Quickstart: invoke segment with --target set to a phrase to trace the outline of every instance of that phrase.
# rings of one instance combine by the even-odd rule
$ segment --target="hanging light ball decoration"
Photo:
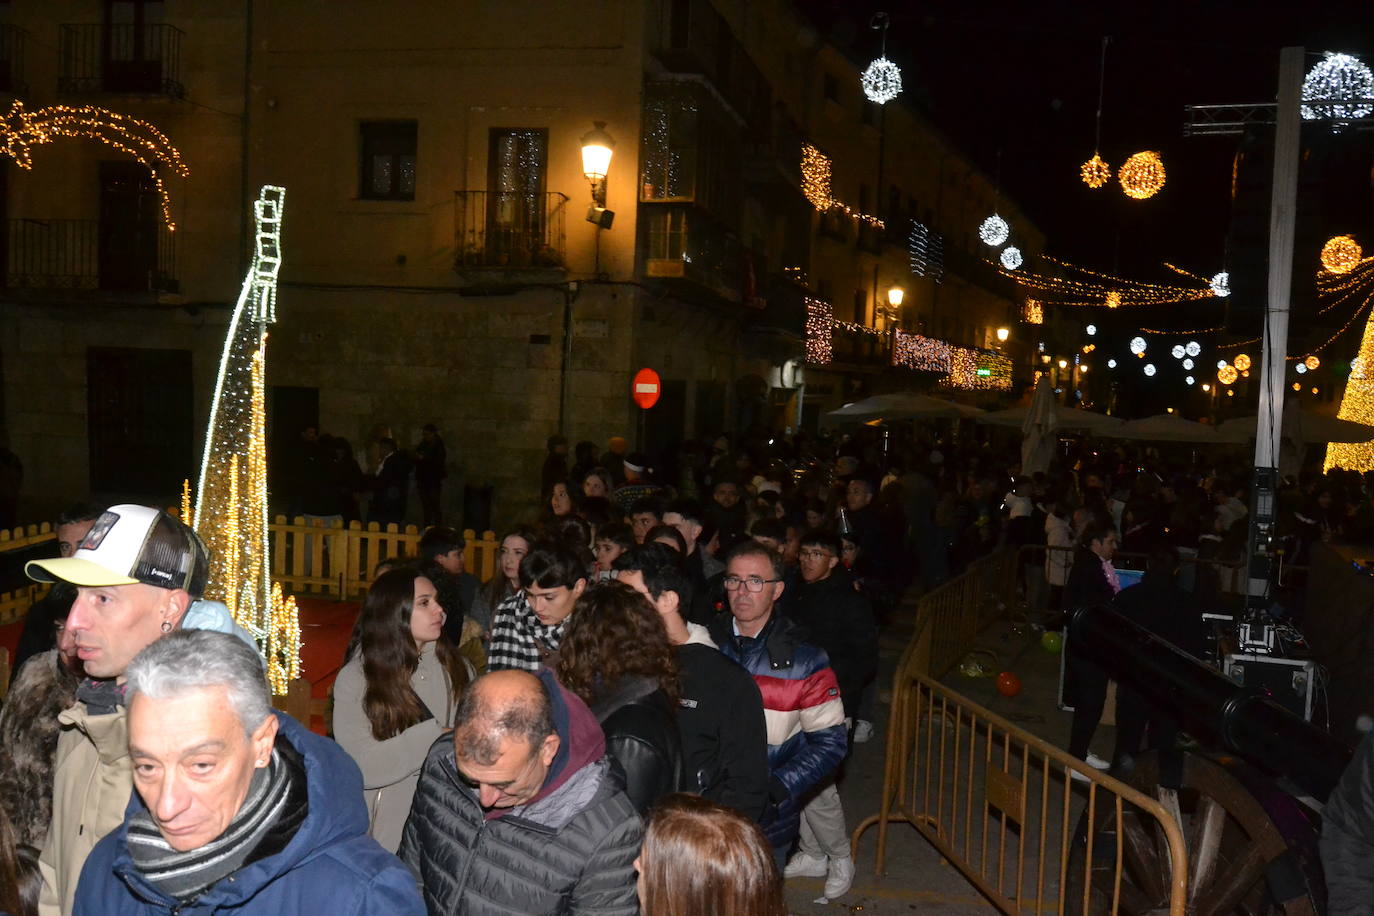
[[[1308,370],[1307,366],[1303,363],[1298,363],[1295,367],[1295,371],[1298,375],[1305,374]]]
[[[1081,165],[1080,170],[1081,179],[1089,188],[1098,189],[1105,185],[1111,178],[1111,168],[1096,151],[1093,157]]]
[[[1015,270],[1020,267],[1023,262],[1023,258],[1019,249],[1014,246],[1008,246],[1002,250],[1000,257],[1000,261],[1003,267],[1009,270]]]
[[[1118,180],[1127,196],[1136,199],[1142,200],[1152,197],[1162,189],[1165,183],[1165,169],[1161,158],[1156,151],[1143,151],[1130,156],[1118,171]]]
[[[1218,370],[1218,380],[1226,385],[1231,385],[1237,380],[1239,374],[1234,366],[1226,365]]]
[[[1009,226],[1005,220],[995,213],[981,223],[978,230],[979,236],[984,243],[994,247],[1000,246],[1006,242],[1009,236]]]
[[[1224,298],[1230,296],[1229,279],[1229,272],[1223,271],[1214,275],[1209,282],[1209,285],[1213,295],[1219,298]]]
[[[1334,274],[1345,274],[1358,265],[1362,258],[1362,248],[1354,238],[1348,235],[1340,235],[1332,238],[1326,242],[1321,251],[1320,258],[1323,267]]]
[[[1129,346],[1130,352],[1137,355],[1144,353],[1147,348],[1147,343],[1143,337],[1138,336],[1131,339]]]
[[[1306,369],[1315,371],[1320,367],[1321,363],[1319,358],[1315,355],[1310,355],[1302,362]]]
[[[1217,362],[1217,367],[1219,370],[1226,367],[1229,364],[1227,360],[1222,359]]]
[[[1147,377],[1153,377],[1156,373],[1156,367],[1151,363],[1147,363],[1142,370]]]
[[[1117,367],[1117,362],[1114,358],[1110,358],[1107,362],[1108,369],[1113,369]]]
[[[1190,375],[1185,378],[1185,383],[1191,387],[1195,382],[1195,377]]]
[[[1175,344],[1171,351],[1171,355],[1176,359],[1183,359],[1186,352],[1182,344]]]
[[[1095,324],[1088,324],[1085,329],[1086,334],[1089,336],[1094,336],[1097,332],[1097,328]]]
[[[1186,358],[1182,361],[1182,365],[1185,370],[1192,370],[1194,367],[1194,361],[1190,358]]]
[[[866,97],[871,101],[881,105],[895,99],[902,91],[901,71],[898,66],[883,55],[871,62],[861,76],[861,86]]]
[[[1196,357],[1200,355],[1201,349],[1201,345],[1195,341],[1189,341],[1185,346],[1185,352],[1188,357]]]
[[[1365,117],[1374,110],[1369,101],[1374,95],[1374,75],[1364,63],[1352,55],[1334,52],[1326,52],[1323,59],[1310,69],[1303,82],[1301,116],[1309,120],[1322,119],[1345,120]],[[1330,104],[1344,101],[1351,104]]]
[[[1251,359],[1246,353],[1241,353],[1236,356],[1232,362],[1235,368],[1242,372],[1248,371],[1251,366]]]

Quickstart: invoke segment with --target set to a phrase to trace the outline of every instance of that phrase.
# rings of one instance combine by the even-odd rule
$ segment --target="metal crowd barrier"
[[[1184,914],[1188,881],[1187,852],[1177,819],[1163,805],[986,710],[937,682],[971,650],[984,627],[1013,613],[1017,570],[1024,553],[1006,549],[975,561],[961,575],[918,599],[915,632],[900,660],[893,682],[881,807],[854,830],[851,842],[855,852],[866,829],[878,826],[875,874],[884,875],[890,823],[909,823],[1004,914],[1119,913],[1124,895],[1139,895],[1133,883],[1122,890],[1123,868],[1157,875],[1150,908],[1176,916]]]

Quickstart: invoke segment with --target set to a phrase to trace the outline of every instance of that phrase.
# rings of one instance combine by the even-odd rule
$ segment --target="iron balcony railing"
[[[20,28],[6,24],[0,26],[0,92],[22,97],[28,94],[28,86],[25,80],[24,55],[28,33]]]
[[[569,197],[559,192],[530,193],[524,192],[455,191],[455,268],[532,269],[561,269],[565,267],[565,214]]]
[[[11,219],[3,222],[6,259],[5,284],[10,289],[52,290],[84,290],[127,293],[176,291],[175,234],[162,225],[141,230],[95,220],[61,219]]]
[[[180,52],[183,32],[168,24],[97,24],[65,24],[60,26],[58,92],[64,94],[79,94],[97,92],[161,95],[173,98],[184,97]]]

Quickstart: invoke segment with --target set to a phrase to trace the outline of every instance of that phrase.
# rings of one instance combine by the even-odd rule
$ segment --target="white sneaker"
[[[1071,769],[1068,771],[1072,781],[1083,782],[1090,782],[1090,778],[1085,774],[1075,769]]]
[[[1084,761],[1090,766],[1098,770],[1106,771],[1110,769],[1111,765],[1110,761],[1104,759],[1090,752],[1089,752]]]
[[[830,859],[823,892],[825,897],[831,900],[841,897],[850,889],[855,873],[855,866],[851,856],[834,857]]]
[[[783,874],[785,878],[804,877],[826,877],[828,874],[826,858],[813,856],[799,850],[785,866]]]
[[[874,730],[874,725],[869,721],[860,719],[856,720],[853,732],[853,741],[856,743],[865,743],[873,738]]]

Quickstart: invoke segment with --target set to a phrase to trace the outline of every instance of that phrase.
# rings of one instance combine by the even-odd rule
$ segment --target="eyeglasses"
[[[775,583],[783,580],[775,578],[766,580],[756,576],[745,578],[734,576],[727,576],[723,581],[724,587],[730,591],[735,591],[744,586],[749,593],[758,593],[762,591],[765,584]]]

